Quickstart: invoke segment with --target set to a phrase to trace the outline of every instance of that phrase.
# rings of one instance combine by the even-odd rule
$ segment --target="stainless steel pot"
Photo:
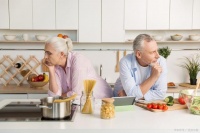
[[[66,117],[70,115],[71,113],[71,100],[75,98],[77,96],[75,95],[72,96],[68,98],[60,97],[48,97],[41,99],[41,105],[38,106],[41,108],[42,108],[42,114],[44,118],[59,119],[65,118]]]

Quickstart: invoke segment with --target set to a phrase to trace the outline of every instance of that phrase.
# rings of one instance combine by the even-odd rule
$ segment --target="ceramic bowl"
[[[44,41],[48,39],[48,36],[46,35],[35,35],[35,38],[39,41]]]
[[[177,35],[172,35],[171,38],[173,41],[180,41],[181,40],[183,36],[181,35],[175,34]]]
[[[162,36],[158,35],[155,35],[151,37],[156,41],[161,41],[162,40]]]
[[[193,41],[196,41],[200,39],[200,35],[189,35],[189,39]]]
[[[183,97],[185,102],[187,106],[190,111],[190,113],[197,115],[200,115],[200,96],[195,96],[194,94],[195,90],[187,89],[189,90],[183,90],[180,92],[180,96],[181,96]]]
[[[16,37],[16,35],[4,35],[5,40],[11,41],[15,39]]]
[[[45,86],[48,82],[35,82],[27,81],[30,85],[30,87],[41,87]]]

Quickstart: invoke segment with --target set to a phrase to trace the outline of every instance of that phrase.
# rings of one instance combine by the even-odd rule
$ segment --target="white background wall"
[[[83,43],[79,44],[74,44],[74,50],[83,54],[89,58],[92,62],[98,74],[100,70],[99,68],[102,63],[103,66],[102,77],[110,83],[114,83],[120,74],[115,72],[116,58],[116,52],[119,48],[120,52],[120,59],[123,55],[123,51],[128,49],[127,54],[132,52],[132,43]],[[200,50],[182,50],[185,49],[200,49],[200,43],[183,43],[166,43],[158,44],[159,47],[163,47],[167,46],[171,48],[173,53],[169,56],[167,60],[168,70],[168,81],[172,81],[176,83],[189,82],[189,76],[186,70],[178,66],[181,62],[180,58],[183,58],[183,56],[190,56],[191,54],[198,53],[200,54]],[[5,43],[1,42],[0,45],[1,50],[0,51],[0,59],[4,55],[10,55],[14,58],[17,55],[23,55],[26,59],[31,55],[35,55],[40,61],[44,55],[44,50],[4,50],[7,49],[43,49],[45,44],[41,43]],[[125,40],[130,39],[134,39],[138,34],[143,33],[147,33],[151,35],[159,34],[165,38],[162,40],[170,40],[170,35],[177,34],[181,34],[184,36],[183,40],[188,40],[188,34],[199,34],[200,31],[126,31],[126,36]],[[59,33],[63,33],[70,34],[70,37],[74,40],[76,40],[76,33],[73,31],[22,31],[18,30],[14,31],[6,30],[0,30],[0,40],[4,40],[2,35],[7,34],[15,34],[20,35],[24,33],[28,33],[31,40],[35,40],[34,35],[37,34],[45,34],[50,36],[55,36]],[[41,68],[36,69],[40,74]],[[82,49],[88,49],[86,50],[80,50]],[[20,38],[17,39],[20,40]],[[200,77],[200,75],[197,76]]]

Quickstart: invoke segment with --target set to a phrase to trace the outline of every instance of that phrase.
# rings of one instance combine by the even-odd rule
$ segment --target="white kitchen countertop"
[[[85,132],[89,132],[93,133],[97,131],[98,132],[110,133],[112,132],[133,133],[133,131],[140,132],[148,132],[156,133],[154,132],[170,133],[174,133],[191,132],[195,133],[200,132],[200,116],[191,114],[189,112],[187,109],[171,111],[161,112],[151,112],[137,106],[133,105],[134,110],[131,111],[117,112],[115,118],[109,119],[100,119],[100,104],[97,104],[95,108],[95,113],[91,115],[87,114],[81,114],[79,110],[77,112],[75,117],[74,122],[51,122],[53,121],[47,122],[0,122],[0,133],[6,133],[10,132],[21,133],[21,132],[26,133],[40,133],[38,132],[58,133],[63,132],[61,133],[78,132],[82,133]]]

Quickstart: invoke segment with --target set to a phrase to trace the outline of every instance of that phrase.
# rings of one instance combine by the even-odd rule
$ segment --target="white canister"
[[[29,39],[29,38],[28,34],[23,34],[23,39],[24,41],[28,41]]]

